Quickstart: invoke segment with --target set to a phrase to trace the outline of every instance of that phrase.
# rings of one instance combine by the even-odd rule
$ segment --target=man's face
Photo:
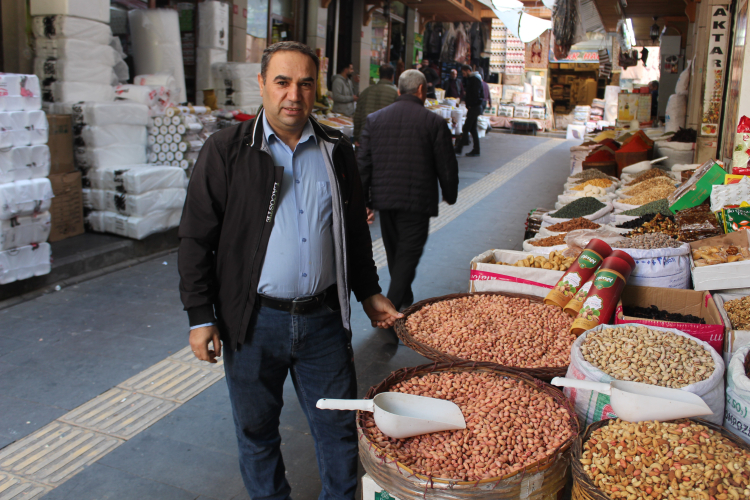
[[[464,78],[468,77],[470,74],[470,72],[462,69],[461,73]]]
[[[429,61],[427,60],[423,60],[421,64],[423,69],[429,67]]]
[[[303,129],[313,108],[316,96],[316,69],[313,60],[307,55],[294,51],[281,51],[274,54],[268,64],[265,81],[259,73],[258,77],[263,104],[269,124],[277,131],[297,132]]]
[[[344,72],[344,76],[349,77],[354,71],[353,66],[351,63],[346,69]]]
[[[451,69],[450,75],[451,79],[456,79],[457,77],[457,72],[454,68],[452,71]]]

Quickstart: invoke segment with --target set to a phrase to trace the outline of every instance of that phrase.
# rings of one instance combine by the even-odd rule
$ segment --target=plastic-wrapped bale
[[[0,112],[0,150],[12,147],[46,144],[48,139],[48,132],[49,128],[46,114],[40,110],[27,111]]]
[[[0,111],[25,111],[40,110],[42,103],[42,95],[39,80],[36,75],[16,74],[7,73],[2,75],[0,72]]]
[[[73,102],[89,100],[92,101],[113,101],[115,97],[114,88],[109,84],[104,84],[83,82],[57,81],[45,87],[44,94],[44,100],[50,102]]]
[[[105,232],[139,240],[143,239],[150,235],[168,230],[179,225],[182,212],[182,208],[168,211],[153,212],[143,217],[130,217],[111,212],[93,211],[86,218],[86,226],[94,232]]]
[[[49,244],[45,242],[37,245],[33,245],[23,246],[9,250],[0,251],[0,285],[41,275],[49,274],[51,267],[51,248]]]
[[[8,250],[19,247],[46,242],[49,236],[51,228],[51,216],[49,212],[41,212],[43,213],[26,216],[21,216],[6,220],[0,220],[0,251]]]
[[[146,149],[144,145],[136,144],[114,144],[109,146],[99,148],[75,147],[74,154],[76,164],[82,171],[86,172],[91,169],[114,166],[132,164],[141,164],[146,162]]]
[[[229,62],[212,64],[213,77],[216,88],[217,102],[220,107],[234,107],[254,110],[263,103],[260,94],[260,89],[257,77],[261,70],[261,65],[256,63],[248,63]]]
[[[112,36],[112,32],[109,25],[99,21],[66,15],[46,15],[44,16],[37,16],[32,18],[32,30],[36,38],[56,39],[63,38],[82,40],[101,45],[108,45]]]
[[[75,137],[75,144],[78,147],[93,148],[102,148],[120,144],[137,145],[145,148],[147,144],[147,130],[145,126],[141,125],[111,124],[112,125],[95,126],[87,125],[82,127]]]
[[[59,81],[65,81],[89,83],[104,85],[112,85],[117,83],[117,79],[112,66],[103,65],[85,61],[48,58],[34,58],[34,72],[47,88],[52,82]]]
[[[89,19],[103,23],[109,24],[110,20],[110,4],[108,0],[30,0],[30,15],[35,16],[63,15]]]
[[[172,165],[187,169],[193,165],[194,161],[187,158],[188,153],[194,150],[200,150],[204,142],[197,134],[203,130],[203,125],[196,115],[185,113],[176,114],[172,111],[177,108],[169,108],[166,115],[153,117],[150,122],[148,142],[149,146],[149,163],[161,165]]]
[[[0,183],[4,183],[41,178],[48,176],[50,169],[50,152],[47,145],[37,145],[33,146],[25,146],[15,147],[4,150],[0,150]]]
[[[141,104],[136,102],[122,101],[117,101],[113,102],[78,102],[72,107],[74,124],[79,125],[103,126],[110,125],[134,125],[147,126],[149,122],[149,109],[147,105]]]
[[[212,68],[213,64],[227,62],[227,49],[221,49],[198,47],[197,51],[196,90],[197,88],[196,104],[203,104],[203,90],[210,89],[216,89],[217,85]],[[205,2],[198,5],[203,5]]]
[[[45,59],[53,59],[86,63],[93,65],[98,65],[114,67],[118,60],[117,52],[110,46],[82,40],[68,38],[48,39],[38,39],[35,40],[35,54],[37,58]]]
[[[0,220],[4,220],[11,219],[18,216],[27,216],[41,213],[49,210],[53,193],[49,178],[37,178],[35,179],[18,181],[0,184]]]
[[[142,194],[150,191],[174,188],[186,188],[188,181],[184,170],[180,167],[168,166],[145,165],[129,165],[104,168],[90,171],[88,177],[92,189],[107,190],[134,195]]]
[[[115,212],[122,215],[134,217],[143,217],[154,212],[175,210],[183,207],[186,195],[186,188],[170,188],[148,191],[141,194],[133,194],[121,193],[113,190],[87,189],[83,190],[84,207],[100,211]]]
[[[208,48],[228,50],[229,14],[229,4],[213,0],[211,1],[205,1],[198,4],[198,21],[199,25],[198,34],[198,48]]]

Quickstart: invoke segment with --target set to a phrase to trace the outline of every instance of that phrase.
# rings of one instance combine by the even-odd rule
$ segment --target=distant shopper
[[[473,72],[469,65],[464,64],[461,69],[464,80],[465,98],[467,113],[461,136],[457,140],[455,151],[456,155],[460,155],[464,146],[468,145],[468,137],[471,133],[473,144],[473,150],[466,154],[467,157],[475,157],[480,155],[480,150],[478,133],[477,128],[477,120],[482,111],[484,93],[482,83],[482,79],[478,72]]]
[[[427,98],[436,99],[435,87],[440,81],[439,75],[435,69],[430,66],[430,61],[425,58],[422,62],[421,67],[419,71],[423,74],[427,82],[426,93]]]
[[[460,99],[462,93],[463,87],[461,81],[458,77],[458,73],[456,69],[451,69],[450,76],[445,85],[446,87],[446,92],[445,96]]]
[[[332,93],[334,103],[332,107],[332,112],[352,117],[355,110],[355,103],[358,99],[355,91],[354,84],[350,78],[354,71],[352,63],[342,63],[338,69],[338,74],[333,77],[332,82]]]
[[[649,83],[648,86],[649,91],[651,94],[652,101],[651,102],[651,115],[655,121],[657,119],[658,111],[658,100],[659,86],[659,82],[654,80]]]
[[[386,64],[379,67],[379,80],[376,85],[372,85],[366,88],[359,97],[358,101],[357,108],[354,114],[354,136],[355,144],[359,142],[361,131],[365,123],[367,116],[393,103],[398,98],[398,89],[393,85],[394,71],[393,66]]]
[[[439,184],[444,202],[451,204],[456,202],[458,185],[458,164],[452,152],[451,133],[444,118],[424,108],[427,84],[423,74],[416,70],[407,70],[401,76],[399,82],[399,96],[393,104],[368,116],[361,134],[358,156],[360,174],[365,194],[370,192],[371,199],[367,210],[379,210],[382,234],[391,280],[387,296],[398,310],[409,305],[415,300],[411,287],[428,234],[430,216],[438,216]]]

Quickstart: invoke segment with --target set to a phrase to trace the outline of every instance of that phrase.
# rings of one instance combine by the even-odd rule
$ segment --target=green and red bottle
[[[612,252],[611,247],[604,241],[597,239],[592,239],[576,260],[570,267],[544,299],[544,303],[548,305],[556,305],[561,308],[564,308],[580,289],[595,272],[605,258],[607,258]]]

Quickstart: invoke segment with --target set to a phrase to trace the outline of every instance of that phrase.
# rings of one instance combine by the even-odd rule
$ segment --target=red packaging
[[[561,308],[565,307],[578,291],[596,271],[604,259],[606,259],[612,252],[611,247],[605,242],[599,239],[592,239],[576,260],[569,268],[555,286],[544,299],[545,304],[550,305],[556,305]]]

